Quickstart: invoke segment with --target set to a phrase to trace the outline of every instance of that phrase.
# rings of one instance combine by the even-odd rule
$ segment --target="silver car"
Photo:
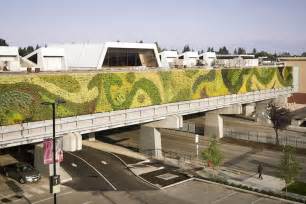
[[[29,183],[36,182],[40,180],[41,178],[41,176],[38,170],[37,170],[29,164],[25,163],[16,163],[4,167],[3,171],[6,176],[12,178],[17,181],[23,184],[28,182]]]

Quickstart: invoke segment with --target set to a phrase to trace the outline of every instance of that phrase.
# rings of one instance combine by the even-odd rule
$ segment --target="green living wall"
[[[0,74],[0,125],[8,125],[23,122],[44,120],[51,118],[51,107],[42,106],[41,103],[45,101],[53,102],[55,98],[63,98],[67,103],[58,107],[57,112],[58,117],[65,117],[102,112],[170,103],[188,100],[202,99],[202,98],[249,92],[258,90],[287,87],[292,85],[292,67],[287,67],[283,68],[261,68],[239,69],[217,69],[213,70],[201,69],[161,71],[123,72],[56,73],[34,74]]]

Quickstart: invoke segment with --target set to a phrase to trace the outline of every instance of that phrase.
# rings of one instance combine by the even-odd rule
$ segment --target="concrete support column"
[[[42,143],[40,144],[35,145],[34,154],[34,167],[39,170],[39,172],[43,175],[47,176],[51,175],[49,173],[49,169],[48,165],[45,165],[44,162],[44,156],[43,145]]]
[[[210,111],[205,113],[205,130],[204,132],[206,136],[214,136],[218,138],[222,138],[223,136],[223,120],[222,115],[231,114],[242,114],[242,105],[240,104],[236,104],[226,108],[216,109],[218,110]]]
[[[152,154],[153,157],[160,158],[162,157],[161,135],[157,128],[172,128],[174,129],[179,128],[183,126],[183,120],[182,116],[176,115],[170,115],[172,116],[168,116],[164,119],[159,121],[156,121],[142,125],[140,131],[140,137],[139,146],[140,152],[142,152],[146,154]]]
[[[205,136],[213,137],[212,136],[219,138],[222,138],[223,136],[223,119],[221,115],[218,112],[212,111],[205,114]]]
[[[44,152],[43,145],[42,143],[40,144],[35,145],[34,154],[34,166],[38,171],[39,169],[40,174],[44,176],[49,176],[53,175],[53,164],[49,165],[48,164],[44,164]],[[59,163],[56,163],[57,172],[59,175],[61,171],[62,173],[62,170]]]
[[[34,167],[39,171],[42,176],[48,177],[53,175],[53,164],[44,164],[44,152],[43,145],[42,143],[40,144],[35,145],[34,152]],[[60,163],[56,163],[57,174],[61,176],[61,183],[64,183],[68,181],[72,180],[72,178],[60,165]]]
[[[139,142],[140,152],[154,156],[152,157],[161,158],[162,156],[161,135],[161,134],[156,128],[144,125],[142,125],[140,131],[140,140]]]
[[[259,102],[258,103],[257,101],[255,110],[256,112],[256,121],[259,123],[264,123],[262,124],[270,123],[270,122],[266,114],[266,110],[267,106],[271,101],[272,100],[267,100]]]
[[[88,133],[88,139],[90,142],[94,142],[95,140],[95,134],[96,136],[95,132],[90,132],[92,133]]]
[[[252,115],[255,111],[256,104],[254,103],[248,103],[250,104],[245,104],[244,103],[243,108],[242,112],[243,110],[243,115],[247,117],[253,116]]]

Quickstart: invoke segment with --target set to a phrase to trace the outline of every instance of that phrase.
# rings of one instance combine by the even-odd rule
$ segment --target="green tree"
[[[246,54],[246,50],[243,48],[239,47],[237,52],[238,54],[239,55]]]
[[[306,52],[304,52],[300,55],[303,57],[306,57]]]
[[[275,61],[276,59],[276,55],[274,54],[269,53],[265,51],[259,51],[261,52],[257,52],[255,55],[255,58],[262,57],[267,57],[267,60]]]
[[[237,55],[238,53],[236,47],[233,52],[234,55]]]
[[[280,172],[280,178],[284,180],[286,184],[285,189],[286,187],[286,194],[287,192],[287,186],[295,181],[297,176],[298,176],[300,170],[299,167],[300,166],[298,160],[296,159],[295,150],[293,147],[289,146],[285,146],[283,150],[283,154],[281,158],[279,166]]]
[[[288,52],[282,52],[284,53],[280,53],[279,56],[282,57],[290,57],[292,55]]]
[[[257,51],[256,48],[253,48],[252,53],[254,55],[256,55]]]
[[[0,46],[9,46],[7,42],[6,41],[6,40],[0,38]]]
[[[18,49],[20,57],[21,56],[25,56],[31,53],[35,50],[33,46],[27,46],[29,47],[20,48]],[[40,47],[38,45],[35,47]]]
[[[211,138],[210,139],[209,144],[207,148],[202,152],[202,159],[206,161],[211,164],[212,164],[213,169],[219,167],[223,159],[223,155],[220,149],[219,144],[216,138],[217,137],[213,137]]]
[[[212,47],[208,47],[207,52],[214,52],[214,48]]]
[[[227,46],[222,46],[224,47],[219,48],[218,54],[227,55],[229,54],[229,52],[227,48],[225,47]]]
[[[275,130],[276,141],[276,145],[279,145],[279,137],[278,132],[279,130],[283,130],[287,128],[290,125],[292,116],[291,117],[290,110],[279,106],[274,103],[269,103],[266,110],[266,113],[273,126],[274,132]]]
[[[186,44],[183,49],[182,51],[183,53],[186,52],[191,51],[191,49],[189,45],[187,44]]]

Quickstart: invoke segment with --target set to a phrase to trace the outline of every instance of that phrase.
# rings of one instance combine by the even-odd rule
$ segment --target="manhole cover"
[[[179,177],[179,176],[169,173],[165,173],[167,174],[163,174],[155,177],[165,180],[169,180]]]

